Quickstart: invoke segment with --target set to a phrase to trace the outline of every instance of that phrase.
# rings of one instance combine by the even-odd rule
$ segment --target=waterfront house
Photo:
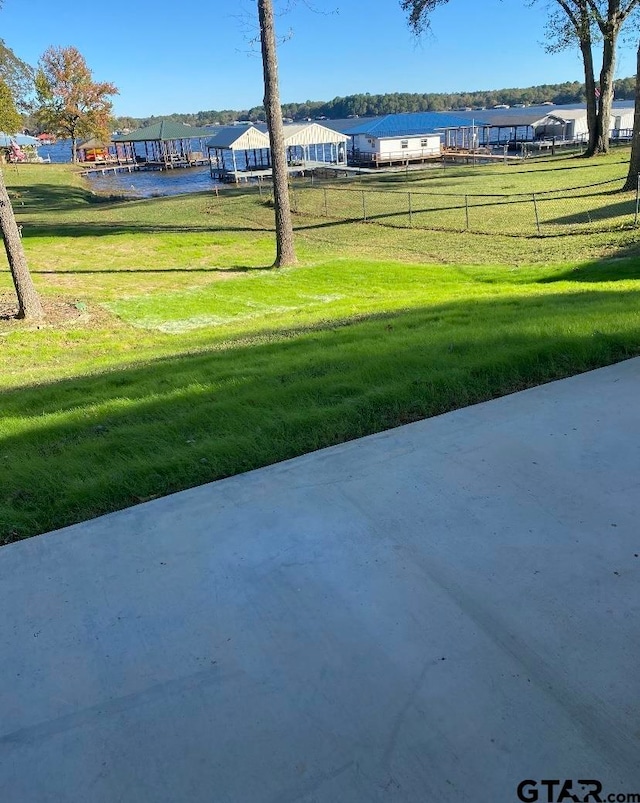
[[[438,129],[447,126],[463,125],[466,121],[455,116],[436,112],[390,114],[386,116],[362,120],[344,130],[352,139],[350,161],[356,165],[376,166],[425,162],[440,157],[442,150],[442,135]]]

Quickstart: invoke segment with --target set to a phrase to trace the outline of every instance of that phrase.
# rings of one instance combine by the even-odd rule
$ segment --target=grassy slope
[[[89,314],[56,329],[0,325],[0,538],[7,542],[159,495],[636,354],[640,345],[639,270],[634,258],[603,261],[599,258],[637,254],[636,232],[627,230],[544,240],[393,230],[371,225],[334,225],[304,219],[298,238],[302,267],[276,273],[265,269],[272,256],[272,212],[255,196],[227,189],[219,199],[212,194],[137,202],[104,202],[93,197],[67,167],[25,167],[8,174],[35,279],[42,293],[86,305]],[[509,168],[470,171],[465,181],[495,187],[508,181],[521,188],[535,182],[572,185],[623,174],[619,152],[594,167],[575,160],[541,163],[532,174]],[[1,275],[0,290],[10,287],[6,273]]]

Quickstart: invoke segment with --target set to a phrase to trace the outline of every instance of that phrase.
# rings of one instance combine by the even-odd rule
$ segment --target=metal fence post
[[[466,227],[467,232],[470,228],[469,223],[469,212],[468,195],[465,195],[465,205]]]
[[[408,203],[409,221],[409,225],[412,226],[412,201],[411,192],[408,192]]]
[[[328,209],[327,192],[327,188],[325,187],[323,188],[324,198],[324,216],[328,218]]]
[[[541,233],[540,222],[539,218],[537,201],[535,192],[532,195],[535,215],[537,231],[538,235],[542,234]]]
[[[366,208],[365,193],[363,189],[362,194],[362,201],[363,217],[363,221],[367,221],[366,212]]]
[[[637,226],[638,222],[639,213],[640,205],[640,172],[637,177],[636,196],[635,212],[634,225]]]

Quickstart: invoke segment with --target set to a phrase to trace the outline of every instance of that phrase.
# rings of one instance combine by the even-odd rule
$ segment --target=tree
[[[637,52],[637,68],[635,86],[635,106],[631,153],[628,174],[623,190],[636,190],[640,179],[640,43],[639,41]]]
[[[8,85],[0,78],[0,130],[6,133],[11,134],[18,132],[21,128],[22,122],[21,118],[16,108],[12,92]]]
[[[276,240],[277,252],[274,267],[280,267],[296,264],[296,258],[293,237],[293,228],[289,196],[287,162],[285,146],[281,105],[279,97],[277,55],[273,7],[272,0],[258,0],[258,12],[264,80],[264,105],[269,134],[273,176]]]
[[[72,161],[77,162],[77,139],[93,135],[107,137],[112,105],[109,96],[119,92],[113,83],[95,82],[83,56],[75,47],[50,47],[41,58],[35,79],[37,100],[37,119],[43,128],[59,136],[69,137],[72,141]]]
[[[587,0],[589,7],[602,38],[603,53],[599,84],[600,92],[598,102],[598,109],[596,125],[594,153],[607,152],[609,148],[609,136],[611,112],[614,93],[614,80],[616,48],[621,29],[633,12],[637,10],[640,4],[640,0]]]
[[[556,52],[578,44],[581,53],[585,78],[585,95],[588,131],[589,138],[585,155],[590,156],[596,152],[598,137],[598,109],[593,57],[592,15],[587,0],[556,0],[557,8],[551,11],[547,27],[549,43],[546,48],[548,52]]]
[[[550,24],[557,35],[560,44],[556,43],[553,47],[564,47],[572,41],[579,44],[584,65],[589,132],[589,145],[586,156],[608,151],[611,110],[612,106],[616,47],[622,27],[634,11],[640,7],[640,0],[551,0],[556,12],[551,11]],[[450,0],[400,0],[401,8],[409,13],[409,25],[417,34],[429,28],[430,15],[437,7],[447,4]],[[597,94],[592,51],[594,29],[601,39],[603,53]]]
[[[30,275],[19,230],[5,184],[2,170],[0,170],[0,228],[18,301],[18,317],[38,319],[44,316],[41,304]],[[11,132],[17,131],[20,123],[20,118],[14,104],[12,94],[7,84],[0,80],[0,130]]]
[[[10,91],[12,98],[12,106],[17,106],[20,111],[25,111],[27,107],[27,99],[33,90],[33,69],[23,61],[0,39],[0,80]]]

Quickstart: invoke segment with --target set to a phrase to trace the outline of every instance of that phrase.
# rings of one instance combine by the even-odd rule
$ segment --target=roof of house
[[[586,115],[586,108],[584,104],[521,106],[508,109],[487,109],[457,110],[449,112],[426,112],[406,113],[378,116],[329,120],[322,121],[323,126],[351,135],[361,133],[375,136],[396,137],[431,133],[448,128],[469,127],[474,124],[478,126],[515,126],[531,125],[550,117],[566,121],[578,119]],[[634,101],[614,101],[612,111],[615,115],[624,112],[633,112]]]
[[[213,134],[206,142],[207,147],[235,150],[244,150],[269,148],[269,138],[265,132],[252,125],[247,126],[227,126],[209,130],[209,135]]]
[[[307,145],[331,143],[336,144],[344,143],[349,139],[349,135],[342,133],[322,124],[311,122],[297,124],[288,124],[284,126],[284,132],[285,144],[288,146],[303,146]]]
[[[267,129],[263,123],[256,126],[230,126],[219,128],[207,142],[207,147],[238,150],[270,147]],[[350,137],[325,126],[314,122],[297,124],[287,124],[283,127],[285,146],[300,146],[329,143],[341,144],[347,141]]]
[[[113,135],[113,142],[121,142],[166,141],[210,137],[211,135],[211,129],[194,127],[175,122],[165,120],[143,128],[138,129],[127,134]]]
[[[28,135],[20,134],[12,134],[10,135],[0,131],[0,147],[8,147],[12,144],[15,144],[19,146],[40,145],[40,141],[36,138]]]
[[[465,120],[465,125],[469,126],[474,119],[477,125],[495,127],[513,127],[536,126],[555,121],[566,122],[579,119],[586,116],[586,104],[568,104],[566,105],[541,105],[526,107],[513,107],[509,109],[494,109],[463,111],[456,113]],[[618,101],[613,104],[613,112],[633,109],[633,101]],[[458,127],[455,123],[453,127]]]
[[[406,113],[390,114],[383,117],[363,119],[355,123],[354,126],[344,132],[350,135],[361,134],[370,135],[378,138],[383,137],[399,137],[413,134],[417,135],[434,133],[438,130],[448,127],[457,127],[469,125],[467,119],[457,115],[439,112],[421,112],[417,113]]]

